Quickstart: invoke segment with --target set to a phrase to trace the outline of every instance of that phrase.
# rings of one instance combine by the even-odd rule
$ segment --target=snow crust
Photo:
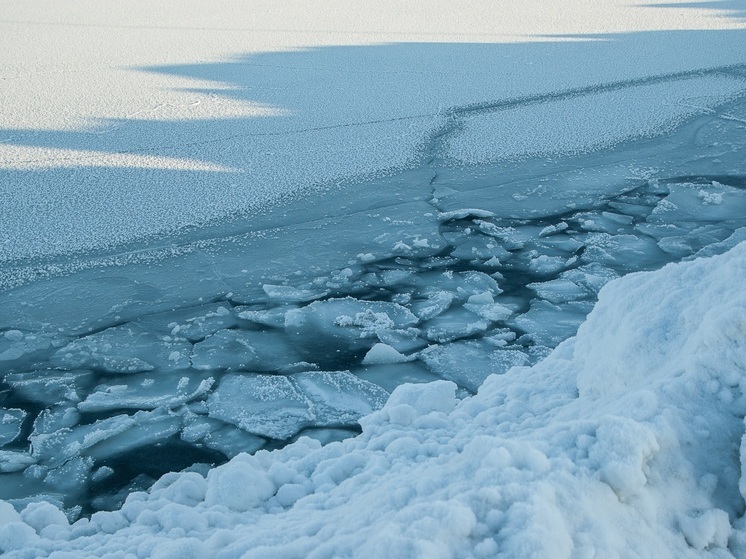
[[[119,511],[97,513],[70,526],[64,514],[49,503],[32,503],[20,512],[1,503],[0,547],[7,557],[104,557],[116,549],[121,556],[144,557],[592,557],[728,557],[746,554],[746,529],[742,517],[746,492],[739,451],[744,432],[746,355],[746,244],[742,243],[723,255],[670,265],[656,272],[632,274],[608,283],[577,336],[563,343],[541,363],[488,377],[475,396],[458,400],[455,384],[445,381],[397,387],[383,408],[360,420],[363,431],[358,437],[322,446],[306,436],[282,449],[241,455],[204,475],[195,472],[165,475],[148,493],[132,493]]]
[[[664,131],[684,117],[703,113],[746,90],[744,76],[729,70],[743,61],[743,22],[722,16],[719,6],[636,5],[621,1],[569,0],[555,6],[540,2],[470,2],[468,11],[441,0],[425,9],[367,0],[351,6],[337,0],[318,3],[227,2],[218,10],[200,0],[160,2],[157,9],[139,0],[123,9],[108,1],[96,6],[77,0],[60,7],[37,1],[20,3],[4,0],[0,53],[0,77],[3,81],[0,120],[0,195],[4,209],[0,229],[0,263],[111,248],[150,237],[186,233],[196,226],[233,219],[238,214],[252,222],[285,223],[284,204],[345,186],[353,181],[412,168],[428,158],[435,138],[462,128],[461,133],[445,139],[444,156],[458,163],[585,151]]]

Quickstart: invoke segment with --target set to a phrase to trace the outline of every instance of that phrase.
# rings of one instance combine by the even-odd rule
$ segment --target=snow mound
[[[561,344],[535,367],[515,367],[501,375],[489,376],[474,397],[458,400],[454,383],[447,381],[397,387],[384,407],[361,419],[362,435],[323,446],[306,436],[279,450],[239,456],[205,476],[194,472],[166,475],[147,493],[132,493],[119,511],[97,513],[70,525],[49,507],[31,503],[18,514],[0,502],[0,545],[6,557],[99,557],[119,551],[127,557],[594,557],[725,557],[746,555],[746,525],[743,518],[745,487],[738,450],[744,433],[746,358],[746,242],[722,255],[668,266],[656,272],[633,274],[610,282],[601,291],[599,302],[575,337]],[[221,385],[227,396],[233,393],[225,379]]]

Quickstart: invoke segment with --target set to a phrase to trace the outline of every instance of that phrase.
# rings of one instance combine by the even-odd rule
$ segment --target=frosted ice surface
[[[55,370],[36,370],[24,373],[11,373],[5,376],[5,382],[9,385],[22,397],[30,401],[48,406],[67,401],[75,403],[81,400],[85,395],[94,381],[94,373],[88,370],[59,371]]]
[[[111,373],[135,373],[154,370],[169,371],[188,369],[190,365],[189,357],[192,347],[190,343],[150,332],[136,325],[127,325],[119,327],[114,327],[80,338],[57,350],[51,358],[51,363],[56,367],[63,369],[89,368]]]
[[[273,371],[301,360],[299,356],[294,350],[286,336],[278,332],[269,331],[263,332],[247,330],[222,330],[195,344],[191,358],[192,367],[199,370],[222,370]]]
[[[411,307],[412,310],[421,320],[426,321],[440,314],[446,310],[456,298],[454,294],[447,291],[436,291],[428,294],[426,299],[422,300],[413,301]]]
[[[610,281],[619,277],[615,271],[599,263],[590,263],[565,271],[560,274],[560,278],[569,280],[576,284],[582,286],[597,294],[603,286]]]
[[[488,115],[480,114],[464,118],[463,130],[447,142],[447,156],[462,162],[481,163],[498,159],[511,160],[549,154],[575,154],[609,147],[631,138],[659,134],[670,129],[686,118],[697,113],[702,105],[721,103],[738,95],[746,89],[746,80],[728,76],[705,76],[671,80],[656,84],[623,86],[610,91],[591,90],[574,94],[550,96],[525,106],[508,107]]]
[[[180,433],[181,439],[191,444],[198,444],[217,451],[230,458],[243,452],[252,453],[263,447],[267,443],[266,439],[239,429],[235,425],[213,418],[197,414],[189,414],[184,419],[184,425]]]
[[[482,333],[488,329],[492,323],[491,320],[481,318],[470,311],[462,307],[455,307],[431,319],[423,324],[423,334],[429,341],[440,343],[444,343]]]
[[[389,364],[400,363],[408,361],[408,357],[404,355],[391,346],[383,343],[378,343],[373,346],[366,354],[363,360],[363,365]]]
[[[323,367],[326,362],[346,355],[353,356],[358,352],[365,352],[376,343],[378,335],[408,329],[419,321],[407,308],[395,303],[379,301],[364,301],[348,297],[343,299],[332,299],[315,302],[303,308],[287,311],[285,323],[286,330],[294,345],[303,351],[307,359],[318,363]]]
[[[495,351],[493,345],[483,340],[458,341],[444,346],[432,346],[420,352],[419,358],[426,363],[429,369],[444,379],[453,381],[475,393],[479,387],[490,374],[503,374],[514,366],[525,365],[529,364],[529,358],[525,353],[517,349],[500,351]]]
[[[209,397],[207,401],[209,416],[235,425],[252,434],[283,440],[289,438],[303,428],[311,424],[314,418],[311,401],[292,384],[287,377],[261,374],[228,374],[222,378],[217,388]]]
[[[0,472],[5,473],[19,472],[24,470],[36,462],[36,461],[30,454],[26,452],[0,449]]]
[[[292,286],[276,285],[267,284],[263,285],[264,292],[272,299],[273,299],[285,302],[307,302],[322,298],[328,293],[324,292],[315,292],[304,289],[299,289]]]
[[[571,336],[577,329],[593,306],[593,302],[570,302],[556,305],[544,300],[536,299],[531,304],[529,311],[514,318],[513,321],[516,326],[525,332],[535,344],[552,347]]]
[[[539,297],[552,303],[557,304],[575,300],[588,299],[592,293],[582,286],[566,278],[559,278],[544,282],[540,282],[527,284],[527,287],[533,290]]]
[[[29,438],[33,457],[48,468],[60,468],[72,460],[82,457],[86,472],[93,466],[93,460],[101,460],[121,455],[143,446],[158,443],[177,433],[181,425],[181,418],[162,409],[151,411],[139,411],[132,415],[119,415],[87,424],[62,427],[57,430],[48,429],[36,429]],[[82,484],[86,480],[82,479],[77,483]]]
[[[24,410],[12,408],[0,408],[0,447],[4,446],[14,441],[20,435],[22,426],[27,414]]]
[[[253,310],[250,308],[242,307],[236,308],[237,315],[240,319],[248,321],[255,324],[267,326],[275,328],[283,328],[285,324],[285,313],[296,306],[282,306],[261,310]]]
[[[353,373],[357,377],[379,385],[388,392],[392,392],[397,386],[407,383],[422,383],[431,382],[441,378],[429,371],[421,361],[417,361],[395,364],[389,364],[367,365],[354,369]]]
[[[374,384],[356,377],[348,372],[309,372],[295,374],[290,377],[292,381],[301,391],[312,404],[313,426],[332,426],[355,425],[358,419],[382,407],[385,403],[389,395],[387,391]]]
[[[178,375],[154,375],[149,373],[129,375],[125,377],[107,381],[96,386],[84,400],[77,404],[77,408],[83,412],[97,412],[121,409],[155,409],[161,407],[172,409],[206,395],[214,385],[214,379],[204,373],[189,372],[186,376]]]
[[[180,309],[166,313],[161,313],[140,318],[135,322],[140,326],[150,331],[176,338],[185,338],[192,342],[197,342],[222,329],[234,328],[239,324],[232,312],[231,306],[225,303],[215,303],[184,309]]]

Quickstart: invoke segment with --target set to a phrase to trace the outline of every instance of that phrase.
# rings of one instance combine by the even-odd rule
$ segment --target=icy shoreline
[[[362,435],[322,447],[307,437],[280,450],[239,456],[203,476],[197,473],[167,475],[148,493],[133,493],[119,511],[97,513],[70,526],[62,513],[48,503],[31,504],[20,515],[4,504],[0,542],[8,557],[101,557],[114,550],[137,557],[313,557],[344,556],[438,557],[555,556],[725,557],[744,554],[742,478],[739,451],[744,430],[743,372],[746,368],[744,280],[746,276],[746,243],[721,255],[667,266],[657,272],[632,274],[610,282],[579,332],[534,368],[521,367],[488,378],[475,396],[457,400],[454,384],[447,381],[398,387],[383,409],[362,419]]]

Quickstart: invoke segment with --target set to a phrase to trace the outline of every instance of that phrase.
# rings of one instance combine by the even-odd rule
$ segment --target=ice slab
[[[4,380],[20,396],[30,401],[47,406],[53,405],[65,402],[76,403],[85,397],[95,379],[95,375],[92,371],[86,370],[59,371],[55,370],[35,370],[25,373],[13,373],[6,375]]]
[[[119,327],[114,327],[80,338],[57,350],[50,360],[54,366],[63,369],[75,369],[86,368],[116,374],[135,373],[154,370],[165,371],[185,370],[190,367],[189,355],[192,347],[190,343],[155,334],[135,325],[127,325]]]
[[[0,447],[7,445],[17,439],[21,433],[21,429],[28,414],[23,410],[14,408],[0,408]]]
[[[335,362],[346,355],[352,357],[365,352],[375,344],[380,334],[384,335],[390,332],[405,331],[410,327],[418,323],[417,317],[406,308],[398,304],[384,301],[365,301],[349,297],[341,299],[332,299],[315,302],[305,307],[286,312],[285,328],[293,344],[303,351],[307,359],[323,366],[325,362]]]
[[[541,346],[554,347],[574,334],[579,326],[593,307],[593,302],[574,301],[557,305],[538,299],[531,302],[529,311],[515,317],[512,321],[517,327],[524,331],[529,338],[536,344]]]
[[[84,400],[77,404],[78,410],[85,413],[130,409],[151,410],[162,407],[168,409],[176,408],[195,399],[206,396],[214,384],[214,378],[205,373],[190,372],[186,375],[164,374],[154,375],[150,373],[128,375],[122,379],[109,380],[96,386]]]
[[[184,418],[184,426],[180,433],[181,439],[191,444],[198,444],[219,452],[230,458],[243,452],[253,453],[263,447],[267,442],[265,438],[249,433],[238,428],[234,425],[214,418],[196,414],[190,414]]]
[[[497,349],[487,341],[479,340],[455,342],[447,345],[430,347],[420,353],[419,358],[427,365],[430,370],[446,380],[450,380],[475,393],[487,377],[492,374],[503,374],[513,366],[526,365],[530,362],[527,354],[517,349],[505,350]]]
[[[207,403],[209,416],[235,425],[252,434],[270,438],[283,440],[289,438],[305,427],[312,424],[314,417],[310,400],[293,385],[287,377],[261,374],[228,374],[222,378],[216,390],[209,396]]]
[[[47,360],[53,351],[67,342],[66,338],[49,333],[24,332],[17,329],[11,329],[0,334],[0,365],[5,372],[25,371],[35,367]]]
[[[458,339],[476,335],[484,332],[492,325],[492,321],[487,319],[481,318],[472,312],[462,307],[457,307],[437,316],[423,324],[423,334],[428,340],[438,343],[446,343]]]
[[[543,299],[551,303],[558,304],[576,300],[589,299],[593,293],[582,286],[566,278],[559,278],[554,280],[527,284],[527,287],[533,290],[539,298]]]
[[[147,330],[176,338],[185,338],[191,342],[198,342],[221,329],[235,328],[238,324],[230,304],[224,302],[201,305],[143,317],[136,320],[136,324]]]
[[[389,365],[367,365],[353,370],[354,375],[359,378],[378,385],[388,392],[392,392],[397,386],[408,383],[417,384],[438,380],[440,376],[433,374],[421,361],[417,360],[404,363],[400,363]]]
[[[192,366],[199,370],[222,370],[275,371],[283,367],[301,361],[300,355],[296,352],[287,337],[283,333],[271,331],[221,330],[195,345],[191,357]]]
[[[356,425],[357,420],[382,407],[388,398],[389,393],[378,385],[356,377],[348,372],[311,372],[294,374],[290,378],[312,404],[313,426],[322,427]]]

